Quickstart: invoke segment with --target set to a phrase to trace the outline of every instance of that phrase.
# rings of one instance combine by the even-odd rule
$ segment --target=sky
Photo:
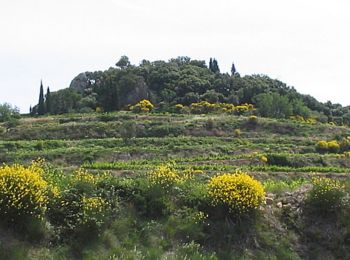
[[[211,56],[217,59],[222,72],[229,72],[233,61],[240,75],[263,74],[281,80],[294,87],[303,94],[310,94],[323,102],[330,101],[344,105],[350,105],[350,86],[348,77],[350,73],[350,1],[346,0],[219,0],[213,1],[199,0],[12,0],[0,0],[0,103],[8,102],[20,108],[22,113],[27,113],[30,105],[35,105],[38,101],[40,81],[52,91],[68,87],[72,79],[81,72],[107,69],[115,64],[121,55],[127,55],[133,64],[138,64],[142,59],[155,60],[166,60],[179,56],[188,56],[193,59],[208,60]]]

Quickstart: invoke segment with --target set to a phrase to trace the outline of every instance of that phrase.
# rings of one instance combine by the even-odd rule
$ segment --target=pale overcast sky
[[[321,101],[330,101],[350,106],[349,78],[350,74],[350,0],[221,0],[212,1],[202,0],[0,0],[0,103],[8,102],[21,108],[21,112],[27,112],[30,105],[37,104],[40,80],[53,91],[69,86],[71,79],[81,72],[107,69],[115,64],[121,55],[127,55],[133,64],[137,64],[143,59],[155,60],[183,56],[209,61],[209,57],[217,57],[221,71],[228,71],[233,60],[240,75],[253,74],[265,74],[281,80],[294,87],[302,93],[311,94]]]

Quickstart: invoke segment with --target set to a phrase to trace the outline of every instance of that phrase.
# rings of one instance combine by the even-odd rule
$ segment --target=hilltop
[[[220,72],[218,61],[211,58],[207,67],[205,60],[193,60],[188,57],[180,57],[164,61],[154,61],[142,60],[139,65],[132,65],[127,56],[122,56],[115,66],[104,71],[86,72],[81,73],[74,78],[69,87],[52,93],[48,90],[45,98],[43,87],[41,85],[39,103],[31,109],[31,114],[61,114],[70,112],[84,112],[103,111],[107,112],[125,110],[143,99],[149,100],[156,106],[159,111],[171,111],[176,104],[187,105],[204,101],[212,103],[251,104],[257,108],[257,114],[265,117],[282,118],[288,118],[292,116],[300,116],[304,118],[313,118],[321,122],[333,122],[339,125],[350,125],[350,108],[329,102],[321,103],[311,96],[298,93],[294,87],[289,86],[285,83],[271,78],[266,75],[253,75],[241,76],[233,63],[230,74]]]

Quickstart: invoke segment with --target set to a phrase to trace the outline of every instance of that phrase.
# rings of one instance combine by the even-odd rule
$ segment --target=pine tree
[[[38,111],[38,115],[44,115],[45,113],[45,107],[44,94],[42,82],[41,80],[40,91],[39,96]]]
[[[46,102],[46,113],[50,113],[52,112],[52,108],[51,95],[49,87],[47,89],[45,104]]]
[[[231,70],[231,74],[232,76],[235,75],[236,71],[237,73],[234,63],[232,63]]]
[[[209,63],[209,68],[212,72],[213,70],[213,63],[212,58],[210,58]]]

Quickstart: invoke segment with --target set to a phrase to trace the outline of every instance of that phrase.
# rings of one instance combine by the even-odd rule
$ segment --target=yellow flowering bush
[[[303,116],[297,115],[295,116],[291,116],[290,119],[294,121],[306,124],[315,124],[317,123],[317,119],[315,118],[304,118]]]
[[[179,179],[181,179],[181,181],[193,180],[197,177],[196,176],[202,175],[204,172],[201,170],[195,170],[192,168],[188,168],[184,170],[180,173]]]
[[[73,183],[83,183],[95,185],[98,181],[99,179],[99,175],[94,175],[90,173],[85,169],[81,168],[80,168],[74,172],[72,176]]]
[[[55,182],[60,184],[59,196],[53,197],[50,202],[47,213],[48,219],[53,226],[58,228],[61,236],[69,236],[83,232],[99,232],[106,220],[112,217],[118,209],[119,202],[117,194],[114,188],[114,182],[115,178],[109,173],[93,174],[82,168],[80,168],[70,174],[59,174],[57,171],[54,175],[59,177]]]
[[[329,141],[328,144],[328,150],[331,152],[338,152],[340,149],[340,144],[335,140],[331,140],[333,141]]]
[[[182,111],[186,108],[181,104],[176,104],[175,107],[175,111],[179,113],[184,112]]]
[[[174,165],[170,164],[166,164],[158,167],[154,170],[149,172],[147,175],[148,179],[152,185],[157,185],[164,188],[165,189],[167,189],[171,187],[176,184],[182,183],[189,180],[194,180],[196,176],[203,174],[203,171],[199,170],[195,170],[192,168],[188,168],[182,171],[178,171],[174,169]]]
[[[214,112],[223,113],[229,113],[234,114],[241,115],[247,112],[253,111],[255,107],[251,104],[244,104],[236,106],[232,104],[226,103],[210,103],[207,101],[200,101],[202,102],[192,103],[189,107],[190,112],[196,114],[205,114]]]
[[[268,158],[264,155],[263,155],[260,157],[260,161],[263,163],[267,163],[268,162]]]
[[[131,111],[139,113],[140,112],[145,112],[143,113],[150,112],[154,107],[154,105],[148,100],[145,99],[138,102],[138,103],[132,106],[130,106],[130,109]]]
[[[233,133],[234,135],[234,137],[239,138],[240,137],[242,133],[240,129],[235,129]]]
[[[248,120],[248,124],[252,125],[253,126],[257,125],[258,123],[258,117],[254,115],[250,115],[252,116],[249,116]]]
[[[314,177],[312,180],[313,187],[308,196],[308,202],[312,205],[319,211],[328,212],[332,211],[342,206],[346,195],[345,188],[339,180],[322,177]]]
[[[181,178],[179,174],[170,164],[165,164],[167,165],[162,165],[151,171],[147,174],[148,179],[152,185],[156,185],[161,187],[165,189],[168,189],[178,182],[180,182]]]
[[[320,152],[335,152],[333,153],[339,152],[340,148],[341,148],[339,143],[335,140],[328,141],[320,140],[322,141],[318,141],[316,145],[316,149]]]
[[[48,192],[48,184],[42,177],[43,170],[38,163],[35,162],[28,167],[16,164],[11,166],[5,165],[0,168],[0,205],[1,215],[14,219],[15,219],[21,216],[30,216],[38,218],[43,217],[45,212],[48,201],[47,190]]]
[[[221,206],[227,209],[230,213],[241,214],[247,213],[253,210],[258,208],[264,200],[265,196],[265,192],[262,184],[247,174],[243,172],[237,172],[233,174],[228,173],[220,175],[215,176],[211,178],[208,184],[208,194],[210,199],[213,206]]]

